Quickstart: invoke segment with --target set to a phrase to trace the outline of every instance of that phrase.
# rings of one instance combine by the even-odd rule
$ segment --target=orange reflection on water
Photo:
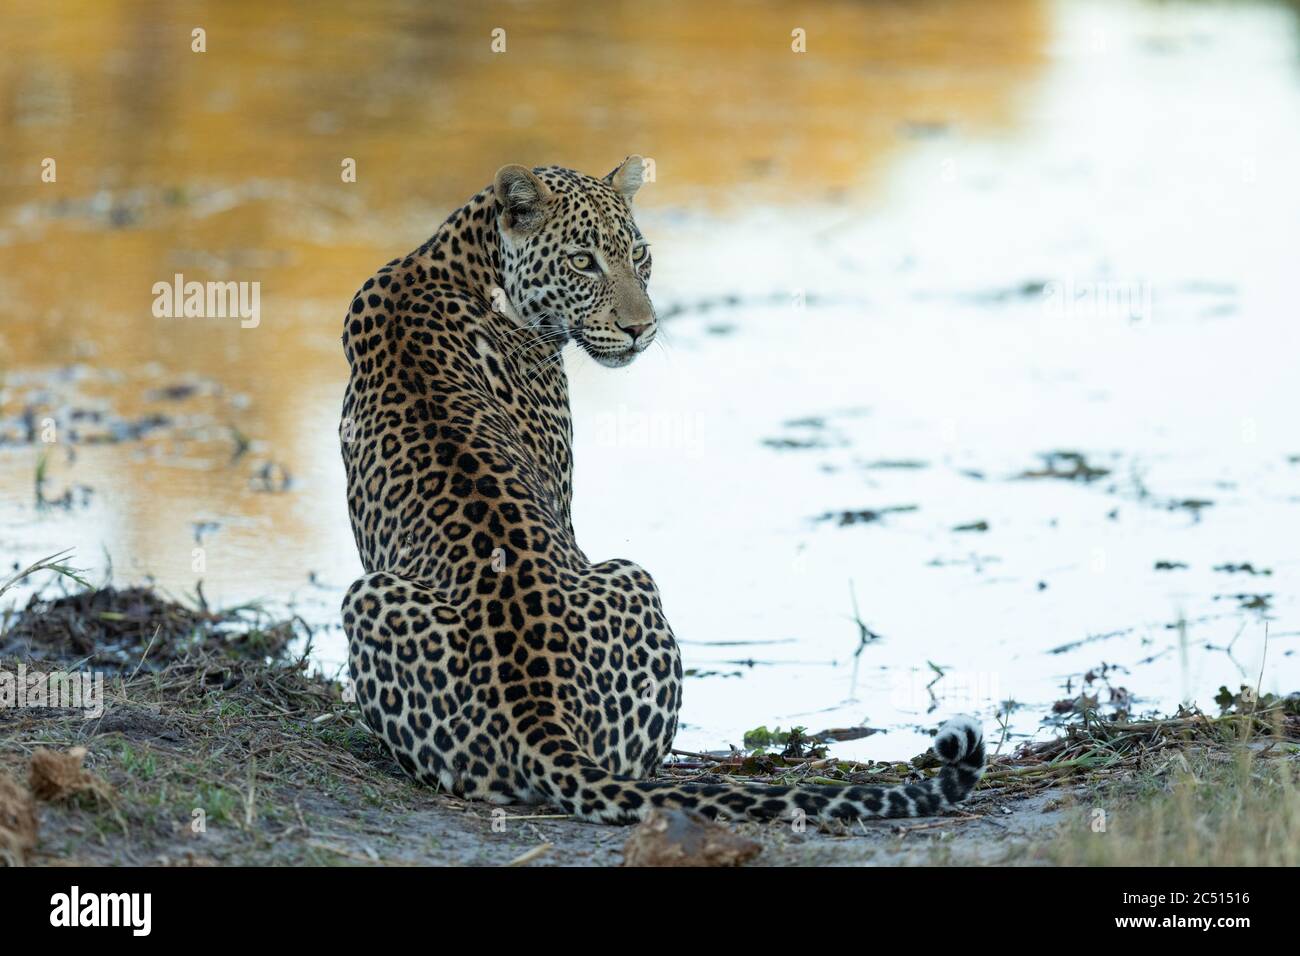
[[[1038,74],[1047,28],[1039,0],[1003,0],[993,18],[981,1],[790,4],[777,2],[550,4],[171,3],[94,0],[53,4],[33,0],[9,5],[0,48],[0,243],[6,267],[0,282],[0,352],[6,374],[83,362],[93,371],[83,390],[122,410],[137,407],[142,389],[177,376],[200,375],[245,402],[215,401],[206,413],[291,470],[298,482],[286,497],[249,489],[250,456],[234,459],[219,427],[209,441],[107,447],[49,458],[54,481],[85,481],[100,495],[90,518],[44,526],[54,545],[78,544],[87,562],[104,546],[177,586],[193,582],[191,524],[208,516],[234,523],[221,533],[229,558],[205,576],[262,589],[262,577],[292,562],[266,542],[290,542],[305,555],[348,551],[332,436],[345,369],[337,346],[338,322],[353,291],[378,265],[422,242],[451,207],[485,184],[503,162],[559,163],[601,173],[633,150],[654,158],[657,178],[644,203],[717,215],[754,203],[795,211],[810,204],[865,202],[914,137],[947,126],[978,135],[1011,128],[1021,95]],[[180,273],[188,280],[261,282],[261,323],[253,330],[228,320],[158,319],[152,314],[153,285]],[[14,502],[29,499],[36,449],[0,450],[0,482]],[[10,385],[0,395],[0,415],[10,418],[29,395]],[[41,162],[57,162],[57,182],[41,182]],[[341,181],[343,159],[356,160],[357,182]],[[206,52],[191,51],[193,29],[206,31]],[[493,53],[493,30],[504,29],[505,52]],[[794,30],[804,30],[806,53],[793,52]],[[29,517],[21,506],[5,522]]]

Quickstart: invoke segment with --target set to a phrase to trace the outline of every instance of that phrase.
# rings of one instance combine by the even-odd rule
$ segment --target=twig
[[[544,855],[550,851],[553,847],[552,843],[547,842],[533,848],[512,860],[505,865],[509,867],[516,867],[523,866]]]
[[[938,828],[972,820],[978,820],[983,818],[973,814],[967,814],[959,816],[940,818],[923,823],[895,827],[901,838],[905,838],[909,832]]]
[[[124,684],[130,684],[141,669],[148,654],[159,634],[161,629],[161,624],[156,625],[154,633],[142,654],[140,660],[131,675]]]

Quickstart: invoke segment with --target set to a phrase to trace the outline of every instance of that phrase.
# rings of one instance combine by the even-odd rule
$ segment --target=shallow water
[[[335,430],[345,371],[336,336],[351,292],[381,263],[412,248],[504,161],[560,162],[601,173],[633,149],[655,158],[657,176],[638,199],[642,226],[654,243],[663,346],[617,372],[570,354],[576,438],[575,528],[588,555],[633,558],[655,573],[690,669],[680,747],[717,747],[755,726],[878,727],[891,732],[837,746],[845,756],[900,756],[921,749],[920,728],[962,710],[990,718],[1009,700],[1014,734],[1035,733],[1054,701],[1086,693],[1142,710],[1211,701],[1220,684],[1296,690],[1300,447],[1293,277],[1300,206],[1300,31],[1294,6],[1270,3],[1003,3],[995,24],[974,1],[942,4],[826,4],[792,22],[783,4],[671,5],[649,19],[618,3],[595,25],[566,5],[513,6],[466,21],[411,2],[372,18],[343,3],[293,21],[262,5],[85,4],[77,17],[20,4],[0,42],[0,238],[4,388],[0,395],[0,553],[21,561],[72,545],[82,566],[188,593],[200,579],[209,601],[289,601],[311,620],[332,625],[341,592],[359,571],[346,518]],[[181,272],[186,279],[261,282],[261,321],[154,318],[152,285]],[[338,629],[317,636],[317,656],[329,667],[344,658]],[[56,442],[27,442],[24,410],[37,425],[53,418]],[[38,509],[32,484],[43,453],[46,496],[69,504]],[[808,54],[789,52],[791,27],[808,30]],[[208,53],[189,52],[193,25],[208,30]],[[58,182],[39,182],[41,158],[56,158]],[[507,53],[490,53],[493,27],[507,29]],[[357,159],[357,183],[339,180],[342,158]]]

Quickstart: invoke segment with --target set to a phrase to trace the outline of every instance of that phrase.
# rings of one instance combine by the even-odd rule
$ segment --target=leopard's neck
[[[461,333],[480,340],[474,345],[489,371],[483,380],[487,400],[500,403],[513,393],[522,395],[546,424],[540,433],[547,438],[539,442],[525,432],[523,451],[538,462],[537,474],[546,476],[545,505],[555,509],[562,526],[572,535],[570,514],[572,429],[567,376],[560,354],[566,339],[545,326],[535,326],[521,319],[508,297],[501,272],[503,257],[497,222],[497,206],[493,190],[488,187],[454,212],[412,256],[427,275],[451,291],[472,297],[482,308],[475,313],[461,313]]]
[[[489,187],[477,194],[452,214],[414,254],[434,278],[477,299],[487,314],[477,323],[496,340],[513,348],[526,345],[534,360],[554,357],[565,343],[566,337],[556,335],[553,328],[531,324],[518,304],[509,299],[501,272],[503,259],[497,221],[497,206],[493,190]],[[563,377],[563,365],[556,362],[559,373]]]
[[[488,188],[477,194],[448,217],[427,241],[412,255],[423,264],[433,278],[480,300],[486,307],[500,309],[504,286],[501,275],[501,250],[496,219],[496,203],[492,189]]]

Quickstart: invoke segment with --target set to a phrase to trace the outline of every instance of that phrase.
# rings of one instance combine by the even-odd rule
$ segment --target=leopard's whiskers
[[[552,355],[545,358],[538,362],[526,380],[526,385],[531,383],[540,375],[542,371],[549,367],[562,362],[563,352],[563,347]]]
[[[558,328],[545,331],[534,338],[519,345],[511,350],[506,357],[510,358],[521,352],[549,342],[560,341],[569,334],[568,329]]]

